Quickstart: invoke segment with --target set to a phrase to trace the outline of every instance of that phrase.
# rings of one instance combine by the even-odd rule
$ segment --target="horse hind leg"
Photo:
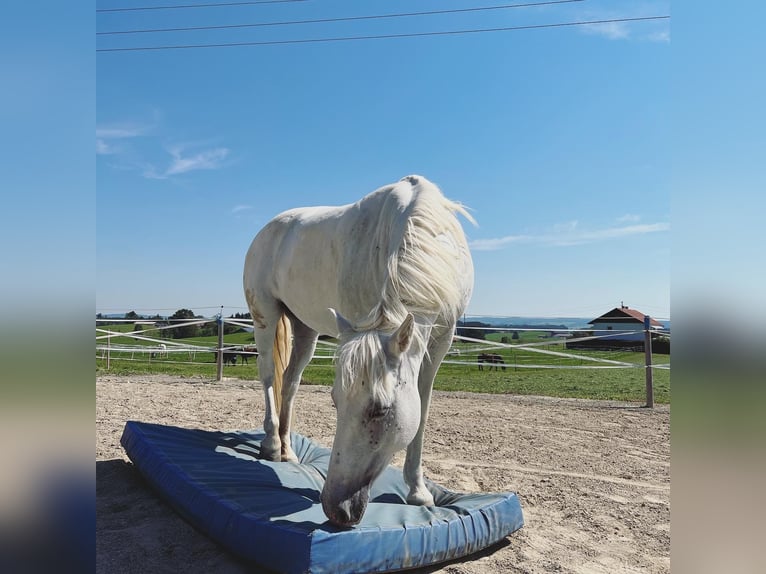
[[[279,461],[281,457],[281,443],[279,435],[279,416],[277,412],[273,386],[275,366],[274,362],[273,349],[277,328],[277,324],[280,319],[280,311],[276,310],[269,321],[262,315],[258,315],[260,320],[256,322],[254,334],[257,347],[260,351],[257,360],[258,370],[264,394],[264,400],[265,408],[263,425],[265,436],[261,443],[260,458],[273,461]]]
[[[279,432],[281,443],[281,460],[297,462],[298,460],[291,446],[290,433],[293,415],[293,405],[303,372],[313,356],[316,346],[318,334],[296,318],[291,316],[291,321],[293,332],[293,346],[287,368],[284,375],[282,393],[281,410],[279,420]]]

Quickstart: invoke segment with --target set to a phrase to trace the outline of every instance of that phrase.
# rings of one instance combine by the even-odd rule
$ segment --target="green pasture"
[[[519,331],[519,339],[511,341],[513,347],[490,350],[503,356],[505,369],[479,370],[476,364],[476,345],[457,343],[452,347],[461,354],[448,356],[438,372],[434,388],[440,390],[531,395],[645,402],[644,353],[627,351],[568,351],[562,342],[548,338],[545,332]],[[110,365],[107,371],[105,353],[97,350],[96,363],[97,374],[111,373],[118,374],[160,373],[182,376],[201,376],[215,378],[217,372],[213,351],[169,353],[167,357],[151,357],[149,353],[134,351],[110,351]],[[332,385],[334,373],[331,359],[315,359],[304,372],[303,384]],[[670,370],[658,368],[653,370],[655,403],[670,403]],[[223,376],[248,380],[258,380],[256,360],[251,357],[248,364],[225,365]],[[253,345],[252,333],[241,332],[225,335],[224,345]],[[155,343],[119,336],[111,338],[111,346],[157,347]],[[187,344],[213,347],[217,346],[217,336],[174,340]],[[635,366],[628,368],[586,360],[585,357],[624,362]],[[654,366],[669,365],[669,355],[654,355]],[[110,331],[133,332],[133,325],[109,325]],[[514,346],[528,343],[542,343],[536,347],[546,354]],[[497,341],[510,333],[492,333],[486,339]],[[567,353],[584,357],[575,359],[563,357],[549,353]],[[332,353],[320,344],[317,354],[328,355]],[[155,331],[146,334],[154,339],[158,336]],[[174,341],[170,339],[166,344],[169,351]],[[106,344],[104,340],[97,340],[98,345]]]

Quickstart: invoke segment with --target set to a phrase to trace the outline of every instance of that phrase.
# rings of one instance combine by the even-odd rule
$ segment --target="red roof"
[[[631,323],[636,322],[643,324],[646,315],[637,310],[624,306],[617,307],[593,320],[589,321],[589,324],[612,322],[627,322]],[[663,324],[652,318],[650,318],[650,326],[664,328]]]

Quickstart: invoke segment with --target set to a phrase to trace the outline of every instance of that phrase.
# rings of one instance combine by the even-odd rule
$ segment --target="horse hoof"
[[[407,498],[407,503],[411,505],[431,506],[435,506],[434,500],[432,494],[424,487],[421,489],[417,489],[409,494]]]
[[[281,458],[277,452],[265,452],[261,451],[260,460],[272,462],[280,462]]]
[[[297,463],[298,459],[296,455],[290,447],[289,450],[281,454],[281,461],[284,462],[293,462]]]
[[[260,455],[259,459],[274,462],[280,462],[281,458],[279,450],[268,450],[261,448]]]

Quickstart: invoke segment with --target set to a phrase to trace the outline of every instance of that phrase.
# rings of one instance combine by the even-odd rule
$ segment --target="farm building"
[[[645,338],[644,331],[645,314],[622,304],[587,323],[592,326],[592,334],[600,338],[581,341],[566,342],[567,349],[599,349],[603,350],[620,349],[639,351],[643,351]],[[669,345],[666,338],[658,336],[664,333],[664,324],[650,317],[650,327],[653,332],[652,339],[652,347],[654,352],[669,353]],[[609,334],[608,331],[615,331],[614,335]],[[662,343],[661,339],[666,339]]]
[[[612,330],[617,331],[631,331],[608,337],[609,339],[617,341],[644,341],[644,330],[645,314],[637,310],[632,309],[622,304],[587,323],[592,326],[594,331],[599,331],[599,332]],[[650,323],[651,329],[659,331],[665,328],[661,323],[650,317]]]

